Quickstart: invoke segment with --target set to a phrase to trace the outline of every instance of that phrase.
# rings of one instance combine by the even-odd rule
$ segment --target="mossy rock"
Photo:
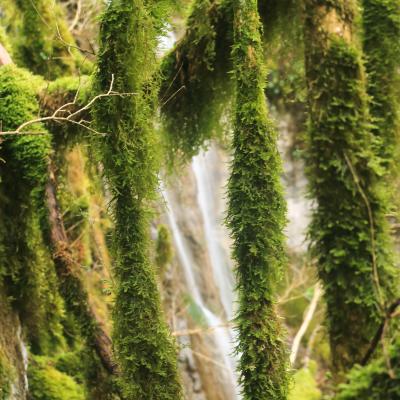
[[[28,371],[28,377],[30,397],[31,400],[86,400],[86,395],[84,387],[80,385],[70,376],[56,369],[47,358],[36,356],[31,361]]]

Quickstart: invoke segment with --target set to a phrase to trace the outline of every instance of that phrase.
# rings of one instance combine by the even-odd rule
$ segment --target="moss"
[[[307,368],[303,368],[297,371],[294,375],[294,385],[290,392],[288,400],[320,400],[322,397],[321,391],[318,388],[316,380],[314,376],[315,374],[315,370],[314,365]]]
[[[158,233],[156,245],[156,257],[155,261],[157,266],[162,273],[165,269],[172,260],[173,256],[173,248],[170,233],[168,229],[165,225],[159,225],[158,229]]]
[[[362,367],[358,365],[354,367],[348,375],[348,383],[340,385],[338,393],[334,400],[397,400],[400,396],[400,342],[398,337],[390,348],[387,360],[383,355],[366,366]],[[392,371],[388,370],[388,361],[389,359]]]
[[[31,400],[85,400],[86,396],[84,388],[76,382],[73,378],[53,367],[47,358],[38,356],[30,360],[28,371],[29,393]]]
[[[24,66],[28,67],[35,73],[42,75],[48,79],[53,79],[68,73],[72,73],[76,70],[75,61],[80,55],[74,47],[75,43],[64,20],[64,16],[63,11],[57,3],[52,3],[45,0],[17,0],[17,4],[21,12],[23,21],[22,24],[21,41],[18,47],[20,60]]]
[[[397,148],[399,143],[399,115],[398,86],[400,82],[400,75],[398,71],[398,67],[400,60],[400,44],[398,39],[400,35],[400,9],[397,0],[362,0],[363,28],[363,47],[366,58],[365,64],[368,75],[368,93],[371,97],[370,109],[374,124],[372,131],[379,141],[379,154],[392,173],[396,155],[399,156]]]
[[[345,370],[362,359],[377,328],[384,308],[393,296],[397,273],[393,267],[392,248],[385,216],[388,210],[388,201],[381,183],[381,163],[375,152],[375,143],[371,128],[365,77],[360,51],[355,37],[353,20],[356,10],[352,2],[321,2],[310,0],[306,3],[305,37],[306,49],[306,70],[308,87],[309,121],[307,164],[311,196],[316,200],[317,206],[313,211],[310,235],[313,245],[313,253],[318,261],[319,275],[324,284],[328,315],[328,323],[333,360],[336,371]]]
[[[186,35],[165,58],[162,65],[162,71],[163,79],[160,91],[160,99],[167,149],[170,155],[170,161],[175,162],[189,159],[199,151],[211,137],[221,137],[228,120],[229,100],[232,91],[231,82],[228,73],[231,69],[229,51],[232,40],[232,14],[229,1],[211,0],[195,0],[188,20]]]
[[[30,131],[43,131],[45,134],[10,136],[3,142],[1,156],[4,160],[2,184],[4,196],[1,206],[5,218],[3,222],[7,233],[2,239],[5,250],[3,263],[6,278],[9,282],[10,295],[14,296],[23,320],[27,327],[34,350],[50,349],[62,344],[60,319],[63,315],[63,307],[57,292],[56,279],[52,259],[44,240],[43,233],[47,225],[46,218],[47,212],[43,203],[45,185],[47,181],[47,170],[50,152],[50,138],[41,125],[37,124],[30,127]],[[36,98],[36,91],[42,86],[42,81],[24,70],[11,66],[0,68],[0,111],[4,130],[13,130],[26,121],[36,118],[39,108]]]
[[[243,391],[243,397],[247,400],[286,399],[288,391],[288,362],[281,324],[275,309],[275,300],[278,280],[286,263],[283,232],[286,207],[280,182],[281,162],[277,147],[277,135],[268,116],[264,94],[265,82],[265,71],[259,17],[255,0],[245,2],[238,0],[233,2],[234,14],[234,41],[232,55],[236,88],[236,100],[234,115],[233,159],[228,187],[229,200],[228,221],[234,242],[233,256],[237,264],[236,272],[239,301],[239,308],[236,318],[239,333],[237,351],[240,355],[239,369]]]
[[[144,3],[140,0],[115,0],[110,3],[102,17],[100,37],[101,42],[96,79],[98,93],[103,93],[109,88],[112,75],[114,76],[114,90],[135,95],[106,97],[97,103],[94,114],[98,130],[107,133],[99,144],[101,157],[113,200],[112,205],[115,223],[114,246],[115,305],[113,314],[114,324],[113,342],[122,374],[121,383],[124,396],[133,399],[176,400],[182,397],[177,368],[176,351],[162,314],[154,269],[149,260],[149,202],[155,198],[157,182],[157,171],[155,139],[152,122],[155,112],[155,104],[158,87],[158,77],[155,73],[157,67],[155,50],[161,22],[156,20],[152,2]]]
[[[13,378],[13,369],[4,353],[2,348],[0,346],[0,400],[8,400],[11,394],[11,385]]]

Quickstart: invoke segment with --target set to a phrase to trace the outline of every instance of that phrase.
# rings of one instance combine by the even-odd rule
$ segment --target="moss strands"
[[[385,166],[393,173],[394,161],[399,157],[399,99],[398,89],[400,84],[400,75],[398,68],[400,61],[400,3],[396,0],[362,0],[363,48],[365,55],[365,65],[368,76],[368,83],[367,90],[370,97],[370,111],[373,118],[373,125],[372,132],[378,140],[378,154],[383,160]]]
[[[157,37],[160,23],[142,0],[112,0],[106,9],[101,24],[101,45],[96,78],[98,91],[102,93],[108,90],[113,75],[114,90],[133,94],[128,96],[103,98],[95,107],[95,116],[99,130],[107,133],[100,146],[105,175],[109,183],[113,198],[112,204],[115,224],[114,248],[116,292],[113,316],[114,320],[113,342],[122,374],[121,382],[123,394],[127,399],[178,400],[182,395],[177,369],[176,350],[162,315],[154,268],[149,261],[149,216],[150,202],[154,199],[157,185],[157,165],[154,153],[154,135],[152,123],[157,93],[156,56]]]
[[[275,308],[276,285],[286,261],[283,232],[286,208],[280,181],[281,162],[277,147],[277,135],[268,116],[264,94],[266,72],[264,66],[260,24],[256,0],[245,1],[235,0],[233,4],[234,16],[234,42],[232,52],[232,59],[234,67],[235,93],[233,152],[233,159],[228,187],[229,205],[227,221],[234,241],[233,256],[236,262],[237,288],[239,296],[239,308],[236,318],[239,333],[237,351],[240,355],[239,369],[244,400],[281,400],[287,398],[288,382],[288,358],[283,337],[283,330]]]
[[[382,171],[380,160],[376,155],[374,137],[371,132],[371,121],[366,90],[366,78],[354,23],[357,9],[354,1],[327,1],[307,0],[305,10],[305,37],[306,75],[308,90],[309,121],[307,161],[311,195],[316,201],[309,232],[314,254],[317,260],[319,275],[324,285],[332,356],[335,372],[343,372],[362,359],[378,326],[385,307],[393,295],[396,279],[387,222],[385,216],[388,209],[387,199],[380,182]]]

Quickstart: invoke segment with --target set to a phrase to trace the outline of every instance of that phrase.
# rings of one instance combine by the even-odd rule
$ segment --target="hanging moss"
[[[307,0],[305,18],[306,71],[308,87],[309,123],[307,164],[311,196],[317,201],[313,212],[310,233],[314,254],[318,262],[319,275],[324,284],[328,315],[328,324],[334,366],[337,371],[345,370],[362,359],[377,328],[386,303],[390,300],[397,281],[391,254],[391,247],[385,215],[388,209],[384,189],[380,185],[381,176],[380,160],[375,154],[374,140],[371,129],[365,78],[353,20],[356,9],[354,2]]]
[[[285,255],[283,229],[285,222],[285,203],[280,182],[281,162],[277,147],[277,135],[268,117],[264,95],[265,75],[259,18],[256,0],[245,1],[235,0],[234,5],[234,41],[232,55],[236,85],[236,97],[233,146],[234,151],[231,175],[229,182],[229,201],[228,222],[234,241],[234,258],[237,263],[237,284],[239,296],[239,310],[236,318],[239,334],[239,342],[237,350],[241,357],[239,367],[244,396],[246,400],[286,399],[288,390],[288,363],[281,324],[275,310],[276,284],[285,263]]]
[[[95,117],[99,131],[107,133],[100,145],[105,176],[108,180],[112,194],[115,225],[114,242],[114,272],[116,289],[114,311],[114,345],[122,373],[121,383],[124,396],[129,399],[177,400],[181,398],[181,390],[177,370],[176,352],[161,311],[154,270],[149,261],[149,202],[154,199],[157,182],[157,174],[152,120],[154,115],[158,78],[154,75],[156,67],[155,52],[160,23],[141,0],[114,0],[109,4],[102,18],[101,31],[101,47],[99,56],[97,76],[97,89],[101,94],[108,90],[113,74],[115,91],[135,94],[128,96],[103,98],[95,108]]]
[[[231,92],[231,81],[227,72],[231,70],[229,50],[232,39],[231,27],[232,23],[232,14],[229,1],[213,0],[196,0],[193,5],[192,11],[187,22],[187,30],[185,36],[178,43],[175,49],[166,56],[163,62],[162,69],[163,79],[160,91],[160,103],[164,126],[167,148],[170,153],[171,161],[190,159],[212,137],[220,137],[229,118],[227,114],[229,109],[227,100]]]
[[[49,79],[53,79],[69,73],[75,73],[77,62],[80,69],[87,70],[90,63],[83,59],[76,47],[72,36],[65,21],[65,17],[62,9],[56,1],[52,2],[47,0],[15,0],[22,16],[22,29],[20,43],[17,44],[18,48],[17,59],[25,66],[35,73],[39,74]]]
[[[10,295],[13,295],[23,321],[27,326],[33,349],[45,351],[62,343],[60,319],[62,318],[62,305],[58,295],[53,263],[42,234],[47,214],[43,204],[44,188],[47,181],[47,168],[50,152],[50,137],[45,132],[43,127],[37,124],[28,128],[33,131],[43,131],[45,134],[33,135],[10,136],[2,144],[1,154],[2,162],[2,187],[3,197],[1,202],[4,230],[1,240],[5,250],[2,261],[5,277],[9,282]],[[0,70],[0,112],[3,130],[13,130],[26,121],[36,118],[38,111],[36,92],[42,84],[41,80],[25,71],[12,66],[3,66]]]
[[[374,118],[372,132],[379,140],[379,154],[391,171],[395,160],[394,155],[399,156],[397,148],[399,144],[399,112],[398,89],[400,82],[400,75],[398,71],[398,66],[400,62],[400,7],[397,0],[362,0],[363,10],[363,46],[366,57],[366,70],[368,74],[368,93],[371,97],[370,106],[371,115]]]
[[[387,358],[382,356],[377,359],[372,361],[369,365],[362,367],[358,366],[354,367],[348,375],[348,383],[340,385],[338,393],[334,400],[396,400],[400,398],[400,340],[397,338],[391,347]],[[390,363],[390,370],[387,368]]]

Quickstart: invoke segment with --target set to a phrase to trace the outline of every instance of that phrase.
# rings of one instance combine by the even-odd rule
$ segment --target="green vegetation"
[[[399,187],[400,21],[400,0],[109,0],[0,0],[0,367],[0,400],[21,397],[37,400],[191,400],[191,392],[224,400],[222,393],[236,389],[226,355],[214,348],[222,337],[219,330],[230,327],[228,306],[220,295],[230,287],[229,263],[216,256],[217,246],[203,255],[209,241],[210,221],[188,210],[203,195],[187,162],[210,143],[217,157],[205,167],[212,169],[213,179],[204,173],[210,189],[226,175],[222,165],[229,159],[231,175],[227,184],[228,209],[226,219],[231,235],[238,300],[235,318],[237,365],[243,400],[397,400],[400,396],[398,313],[399,273],[393,239],[399,239],[396,191]],[[159,175],[183,172],[181,186],[169,187],[177,208],[176,221],[193,267],[195,292],[190,278],[175,268],[165,269],[179,262],[168,227],[159,223],[166,217],[153,212],[161,209]],[[302,160],[306,163],[312,219],[309,229],[310,251],[285,243],[286,205],[281,180],[288,185],[288,199],[297,207],[304,180]],[[325,303],[312,297],[316,272],[309,265],[316,266],[325,294]],[[180,38],[165,55],[160,46],[168,34]],[[227,285],[214,277],[215,262],[221,262]],[[164,315],[163,308],[182,349],[179,355]],[[291,344],[295,368],[291,381],[288,348]],[[279,137],[269,114],[276,116],[283,138]],[[288,170],[282,172],[278,138]],[[224,207],[222,202],[207,210],[216,212]],[[218,240],[222,256],[227,243]],[[294,223],[306,220],[297,214]]]
[[[170,233],[167,226],[163,225],[159,225],[158,229],[158,233],[156,245],[156,256],[155,261],[157,266],[162,273],[165,269],[172,260],[173,256],[173,247],[171,239]]]
[[[310,0],[306,2],[305,40],[306,48],[306,74],[308,85],[309,125],[307,162],[311,193],[317,204],[310,229],[310,237],[313,243],[313,252],[318,261],[319,275],[324,284],[332,354],[335,368],[339,371],[347,369],[362,359],[381,320],[384,308],[393,298],[396,272],[393,263],[388,227],[385,215],[388,211],[387,197],[381,184],[382,170],[379,159],[376,155],[369,114],[365,74],[363,69],[360,50],[352,36],[355,8],[351,2],[327,1],[321,6],[317,6],[318,1]]]
[[[400,342],[397,338],[390,348],[389,354],[387,356],[382,356],[375,360],[365,367],[355,366],[348,376],[348,383],[340,385],[338,394],[334,400],[395,400],[399,398],[400,394],[400,358],[399,348]]]
[[[239,334],[239,342],[237,350],[240,355],[240,370],[244,399],[249,400],[276,399],[286,399],[288,390],[288,365],[281,324],[276,314],[275,305],[276,283],[280,277],[285,260],[283,229],[285,222],[285,205],[280,182],[281,162],[277,147],[277,135],[268,116],[264,97],[265,77],[259,17],[257,10],[257,1],[253,0],[245,2],[238,0],[234,3],[234,43],[232,51],[234,70],[236,100],[234,115],[233,160],[228,189],[229,199],[228,222],[234,241],[233,255],[237,263],[237,280],[239,300],[239,310],[236,318]]]
[[[368,93],[371,97],[370,109],[373,120],[372,132],[378,138],[379,154],[390,171],[393,172],[394,163],[398,159],[393,156],[398,156],[399,134],[399,101],[398,90],[400,82],[400,75],[398,71],[398,66],[400,62],[400,43],[398,39],[400,34],[400,8],[397,0],[363,0],[363,44],[366,60],[366,70],[368,74]]]
[[[294,383],[289,395],[288,400],[320,400],[322,397],[321,391],[318,388],[317,383],[314,376],[315,372],[315,365],[310,367],[299,369],[294,375],[293,379]]]
[[[36,356],[32,359],[30,363],[28,372],[29,390],[32,400],[86,400],[85,389],[72,378],[52,366],[49,360],[43,357]]]
[[[122,370],[122,389],[125,397],[132,399],[169,399],[178,400],[181,396],[181,389],[177,371],[176,351],[162,314],[154,269],[149,260],[149,202],[154,199],[157,182],[157,166],[155,156],[154,128],[151,117],[154,112],[158,85],[155,54],[159,22],[141,0],[117,0],[110,4],[102,17],[101,34],[101,46],[96,77],[98,93],[103,93],[108,90],[113,78],[113,90],[127,95],[107,97],[96,105],[95,114],[98,130],[107,134],[100,142],[101,158],[113,197],[113,213],[115,225],[114,242],[114,274],[116,282],[114,312],[114,332],[113,337],[116,354]]]
[[[231,68],[229,52],[232,41],[232,13],[229,1],[209,0],[196,0],[193,4],[191,13],[187,22],[187,32],[183,39],[177,43],[176,48],[164,58],[162,68],[163,79],[160,91],[160,103],[164,126],[167,150],[170,154],[170,162],[175,162],[180,159],[187,160],[197,153],[212,137],[221,137],[221,132],[229,119],[227,99],[231,95],[232,89],[228,72]]]

